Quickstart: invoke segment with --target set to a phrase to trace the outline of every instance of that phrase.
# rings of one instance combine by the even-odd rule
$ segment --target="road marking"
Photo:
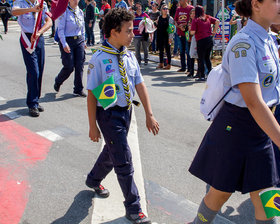
[[[0,155],[1,153],[0,162],[0,224],[18,224],[20,221],[25,209],[31,189],[29,182],[29,178],[28,171],[35,166],[39,162],[45,159],[52,144],[50,141],[34,133],[5,116],[0,116]]]
[[[105,187],[109,189],[110,193],[110,198],[105,199],[94,197],[92,219],[91,224],[97,224],[113,221],[114,224],[132,224],[124,217],[125,213],[125,209],[123,204],[124,198],[119,185],[114,171],[111,171],[109,175],[105,179],[102,183]],[[133,158],[134,171],[134,179],[136,183],[141,199],[140,201],[143,212],[147,215],[146,202],[145,190],[144,185],[144,181],[142,173],[142,169],[140,156],[138,139],[137,126],[134,110],[132,114],[132,119],[130,129],[128,136],[128,140],[132,154]],[[101,149],[102,150],[104,145],[104,141],[103,141]]]
[[[1,111],[1,115],[2,114],[8,117],[12,120],[13,120],[21,116],[21,115],[14,111],[4,110],[5,111]]]
[[[0,96],[0,101],[5,101],[6,99]]]
[[[49,140],[53,142],[60,140],[64,139],[63,138],[63,137],[57,134],[50,130],[43,130],[45,131],[36,132],[37,134],[43,137],[44,137]]]

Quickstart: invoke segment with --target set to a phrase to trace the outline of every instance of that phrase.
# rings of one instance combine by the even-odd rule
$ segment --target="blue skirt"
[[[262,130],[255,121],[247,108],[242,108],[226,102],[223,106],[206,133],[191,165],[189,169],[190,173],[204,181],[216,189],[225,192],[231,192],[238,191],[246,193],[274,186],[280,182],[279,178],[273,149],[271,140]]]

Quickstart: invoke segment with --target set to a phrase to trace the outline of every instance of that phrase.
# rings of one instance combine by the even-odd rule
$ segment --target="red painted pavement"
[[[29,194],[31,191],[31,187],[29,181],[28,171],[35,166],[38,162],[46,159],[49,150],[52,144],[52,142],[42,137],[2,115],[0,115],[0,224],[17,224],[19,223],[24,212],[25,207],[28,201]]]

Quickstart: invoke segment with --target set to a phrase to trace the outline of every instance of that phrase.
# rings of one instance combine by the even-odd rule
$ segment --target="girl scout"
[[[237,34],[232,39],[227,47],[222,63],[222,67],[225,77],[224,87],[226,92],[230,87],[234,87],[226,97],[224,105],[208,130],[189,169],[191,173],[212,186],[209,191],[201,202],[194,224],[211,223],[217,213],[233,192],[238,191],[245,193],[249,193],[255,209],[256,224],[269,224],[276,223],[276,219],[267,219],[258,193],[264,189],[279,184],[279,179],[271,139],[280,147],[280,127],[275,119],[271,110],[279,101],[279,58],[277,48],[268,32],[271,24],[280,22],[279,6],[275,0],[237,0],[236,5],[236,10],[239,15],[250,18],[246,26]]]
[[[55,79],[54,89],[58,92],[61,86],[66,79],[68,79],[71,74],[75,68],[74,87],[73,93],[75,96],[86,97],[86,95],[83,91],[83,85],[82,81],[84,65],[85,57],[85,41],[84,20],[84,16],[82,10],[78,6],[79,0],[69,0],[69,4],[64,14],[59,18],[58,25],[58,29],[59,45],[63,67]]]
[[[41,86],[42,78],[44,67],[45,54],[43,33],[47,31],[52,25],[52,20],[45,14],[48,10],[47,5],[44,1],[43,9],[38,6],[36,0],[16,0],[13,5],[12,13],[14,16],[18,16],[18,22],[20,26],[23,33],[21,39],[20,43],[25,64],[27,72],[27,98],[26,102],[29,109],[30,116],[34,117],[38,117],[40,112],[44,111],[43,107],[39,105],[38,101],[40,97],[41,93]],[[29,40],[36,41],[31,37],[34,30],[35,22],[35,13],[37,13],[42,10],[43,10],[42,19],[42,26],[37,33],[35,39],[37,40],[37,44],[36,48],[34,52],[30,54],[27,50],[24,42],[22,39],[23,35],[27,37]]]

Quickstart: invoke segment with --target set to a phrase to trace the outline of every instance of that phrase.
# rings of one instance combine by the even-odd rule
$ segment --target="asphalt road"
[[[0,113],[6,113],[8,109],[18,115],[14,117],[13,122],[35,133],[47,131],[57,134],[61,137],[52,141],[46,157],[43,161],[39,161],[33,166],[20,166],[19,159],[9,160],[4,156],[0,161],[0,168],[12,164],[19,168],[26,171],[25,179],[29,184],[29,191],[26,195],[27,201],[19,223],[23,224],[68,223],[72,224],[81,223],[86,224],[91,223],[92,210],[93,206],[92,201],[93,193],[83,184],[87,173],[91,168],[98,155],[101,144],[89,142],[86,103],[86,99],[73,97],[73,75],[64,83],[58,94],[53,90],[54,79],[61,68],[60,55],[58,45],[54,45],[51,39],[46,38],[46,59],[42,90],[41,103],[46,110],[37,118],[30,118],[25,104],[26,86],[25,79],[26,73],[19,44],[20,31],[16,23],[11,23],[9,33],[3,36],[4,40],[0,42]],[[142,71],[150,96],[154,114],[160,125],[160,132],[158,136],[154,136],[148,132],[145,126],[145,116],[143,107],[135,108],[141,157],[149,217],[157,223],[181,224],[186,222],[188,211],[185,203],[198,205],[206,191],[206,184],[189,174],[188,169],[202,138],[210,123],[205,121],[199,110],[199,103],[205,84],[196,82],[191,79],[187,79],[185,74],[175,72],[178,68],[173,68],[169,71],[163,71],[155,70],[156,64],[150,61],[147,66],[142,65]],[[248,196],[235,193],[222,209],[221,216],[235,223],[254,224],[254,210]],[[86,86],[86,76],[87,64],[91,55],[90,50],[87,48],[84,82]],[[6,141],[0,141],[1,152],[7,149]],[[23,178],[19,174],[17,179]],[[0,30],[4,30],[1,25]]]

